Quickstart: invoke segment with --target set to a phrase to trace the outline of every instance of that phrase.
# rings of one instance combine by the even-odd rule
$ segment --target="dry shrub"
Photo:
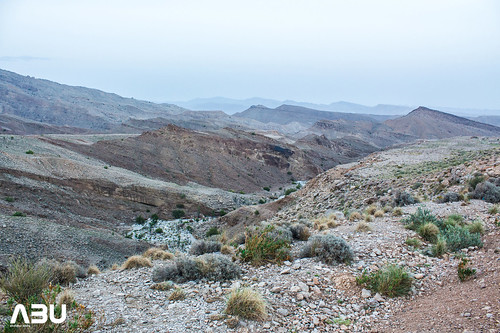
[[[94,265],[91,265],[88,269],[87,274],[90,275],[97,275],[101,273],[98,267]]]
[[[305,224],[301,223],[297,223],[290,226],[290,230],[292,233],[292,237],[295,239],[300,240],[304,240],[302,241],[308,240],[311,234],[309,229]]]
[[[360,220],[362,217],[360,213],[355,211],[353,212],[349,215],[349,220],[352,221]]]
[[[71,289],[64,289],[62,293],[59,295],[59,299],[58,304],[61,305],[65,304],[69,306],[70,305],[74,302],[74,295]]]
[[[151,262],[148,258],[143,257],[143,256],[136,255],[131,257],[130,257],[122,264],[121,269],[128,269],[144,267],[151,267],[153,266]]]
[[[372,229],[368,223],[364,221],[360,221],[357,225],[356,228],[356,232],[364,232],[371,231]]]
[[[227,314],[247,319],[261,321],[265,320],[267,316],[266,309],[266,304],[261,295],[256,291],[250,288],[243,288],[241,289],[236,289],[232,290],[227,301],[225,312]]]
[[[147,250],[143,253],[143,257],[151,258],[153,260],[159,259],[160,260],[170,260],[174,258],[174,256],[172,253],[168,252],[156,247],[152,247]]]
[[[338,224],[336,220],[336,216],[333,214],[329,214],[331,215],[319,217],[315,220],[314,221],[314,227],[319,230],[323,230],[327,228],[334,228],[338,226]]]

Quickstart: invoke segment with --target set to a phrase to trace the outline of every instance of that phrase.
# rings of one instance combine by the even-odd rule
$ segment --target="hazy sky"
[[[265,0],[239,1],[235,0],[121,1],[98,0],[72,1],[44,1],[0,0],[0,68],[62,83],[96,88],[125,96],[155,101],[184,100],[199,97],[221,96],[234,98],[261,97],[327,103],[342,100],[371,105],[380,103],[500,109],[500,1],[496,0],[377,0]]]

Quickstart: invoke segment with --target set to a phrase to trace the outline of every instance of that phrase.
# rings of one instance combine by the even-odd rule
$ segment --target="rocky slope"
[[[280,266],[272,264],[255,267],[234,259],[243,271],[241,277],[230,281],[214,282],[204,280],[176,284],[184,291],[186,298],[179,300],[168,299],[172,291],[151,290],[153,269],[167,265],[169,260],[154,260],[153,267],[127,270],[107,270],[101,274],[82,280],[71,286],[77,301],[84,304],[96,314],[92,331],[109,332],[154,332],[167,330],[185,332],[254,332],[388,332],[497,332],[500,328],[500,291],[497,287],[500,277],[500,216],[491,203],[476,199],[439,203],[443,195],[449,192],[465,193],[470,180],[479,173],[491,179],[500,177],[500,138],[461,138],[441,141],[423,141],[410,146],[375,153],[357,163],[339,166],[316,177],[302,189],[274,203],[243,208],[212,223],[229,231],[245,221],[244,208],[250,215],[254,211],[268,209],[267,222],[285,227],[298,222],[313,227],[317,218],[335,216],[335,223],[325,229],[313,230],[313,234],[333,234],[345,240],[353,250],[354,256],[351,264],[328,265],[313,258],[297,258],[304,241],[293,240],[291,251],[293,258]],[[436,216],[444,218],[452,214],[461,215],[466,223],[481,219],[484,227],[483,247],[467,247],[456,253],[449,252],[440,257],[429,256],[426,251],[430,244],[403,225],[402,220],[419,209],[426,208]],[[405,268],[413,277],[413,286],[408,296],[392,298],[361,288],[355,281],[365,270],[375,271],[387,264],[396,264]],[[259,291],[266,301],[268,316],[262,323],[224,315],[227,296],[231,288],[247,286]],[[363,212],[370,204],[381,208],[393,204],[397,191],[405,191],[422,202],[402,206],[402,216],[387,210],[368,221],[369,231],[359,232],[359,220],[345,218],[346,214],[356,211]],[[457,277],[457,268],[462,257],[467,257],[476,271],[474,278],[461,283]],[[421,246],[408,245],[406,239],[420,238]]]

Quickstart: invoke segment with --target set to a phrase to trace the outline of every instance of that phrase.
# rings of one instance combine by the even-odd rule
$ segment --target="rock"
[[[283,308],[279,308],[276,310],[280,315],[284,316],[284,317],[289,315],[289,311],[287,309]]]
[[[420,280],[424,278],[424,274],[418,273],[419,274],[415,274],[414,277],[415,279]]]
[[[374,297],[375,300],[379,302],[384,302],[384,298],[378,293],[376,293]]]
[[[308,294],[309,290],[309,286],[306,284],[302,282],[299,282],[298,285],[303,292],[307,292]]]
[[[297,292],[301,290],[302,289],[298,286],[292,286],[290,289],[291,292]]]
[[[362,289],[361,296],[363,298],[367,298],[371,297],[371,291],[367,289]]]
[[[272,293],[280,293],[281,291],[281,287],[277,286],[275,288],[274,286],[271,290]]]
[[[279,273],[283,275],[286,274],[290,274],[291,271],[290,268],[287,268],[283,270]]]

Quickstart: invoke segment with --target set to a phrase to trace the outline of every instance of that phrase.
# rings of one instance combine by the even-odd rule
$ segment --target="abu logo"
[[[46,305],[42,304],[31,304],[31,322],[27,312],[25,306],[21,304],[17,304],[14,309],[12,317],[10,323],[15,324],[20,313],[25,324],[42,324],[46,323],[49,318],[53,324],[58,324],[63,323],[66,319],[66,305],[64,304],[61,305],[61,314],[60,318],[55,318],[55,305],[50,303],[49,308],[49,312]]]

